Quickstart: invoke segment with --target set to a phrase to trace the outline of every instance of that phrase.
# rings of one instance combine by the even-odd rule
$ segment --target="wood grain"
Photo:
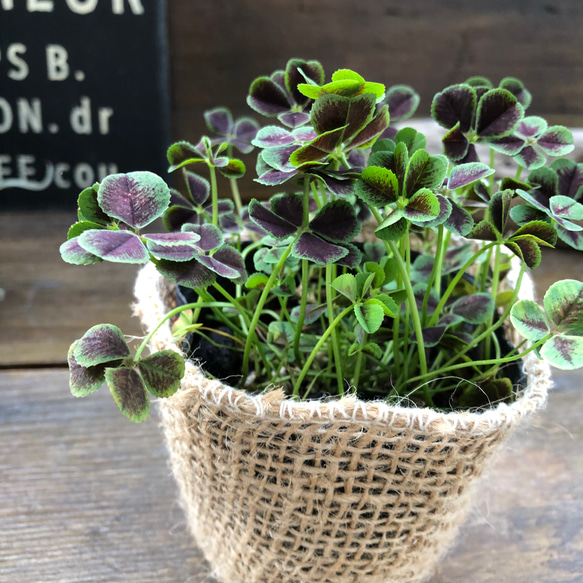
[[[0,572],[0,582],[13,583],[215,583],[199,550],[186,532],[182,513],[176,502],[176,488],[169,473],[162,438],[155,418],[136,426],[121,416],[105,388],[85,399],[75,399],[69,394],[65,370],[0,372]],[[558,373],[548,408],[515,433],[479,486],[475,506],[453,549],[443,561],[430,583],[573,583],[583,581],[583,457],[581,447],[583,437],[581,373]]]
[[[0,287],[5,290],[5,298],[0,303],[0,366],[61,364],[65,362],[68,346],[91,326],[103,322],[115,323],[127,334],[140,334],[141,330],[137,320],[132,318],[129,306],[133,298],[132,290],[137,267],[105,262],[84,267],[65,264],[59,254],[59,246],[65,240],[68,228],[76,219],[74,213],[56,212],[41,213],[0,213]]]

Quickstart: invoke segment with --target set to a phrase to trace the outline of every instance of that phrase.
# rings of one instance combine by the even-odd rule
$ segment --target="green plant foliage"
[[[542,117],[525,115],[533,97],[519,80],[508,76],[497,85],[479,75],[438,91],[431,104],[431,115],[443,129],[443,154],[429,154],[426,137],[411,124],[398,130],[390,124],[412,117],[420,98],[409,86],[370,81],[351,69],[339,69],[328,79],[320,62],[290,58],[285,67],[251,81],[247,102],[253,112],[268,119],[263,125],[248,116],[237,119],[225,107],[214,107],[203,115],[210,135],[170,145],[167,152],[169,171],[176,173],[181,190],[170,189],[164,179],[146,171],[111,175],[79,194],[77,219],[59,250],[65,262],[85,266],[104,261],[139,264],[151,262],[162,276],[179,286],[179,305],[164,317],[176,340],[176,348],[142,357],[151,335],[132,353],[121,331],[111,324],[96,325],[71,346],[68,356],[71,392],[86,397],[106,382],[122,413],[135,422],[147,418],[151,396],[168,399],[176,392],[185,373],[185,359],[204,353],[202,366],[210,376],[229,379],[237,388],[261,391],[280,386],[293,399],[342,394],[351,385],[360,398],[413,403],[442,410],[486,408],[492,403],[513,401],[520,379],[518,360],[531,352],[562,369],[583,366],[583,284],[572,279],[555,283],[548,291],[541,306],[530,300],[519,300],[519,288],[527,270],[536,269],[542,260],[541,247],[554,247],[558,240],[575,249],[583,250],[583,164],[551,157],[564,156],[573,148],[572,134],[563,126],[550,126]],[[238,182],[249,168],[255,168],[257,184],[276,188],[254,199],[239,192]],[[493,152],[502,152],[516,167],[515,176],[500,178]],[[501,335],[509,321],[526,340],[508,349]],[[167,232],[146,232],[160,217]],[[490,148],[489,160],[480,160],[478,144]],[[511,268],[517,288],[505,281]]]

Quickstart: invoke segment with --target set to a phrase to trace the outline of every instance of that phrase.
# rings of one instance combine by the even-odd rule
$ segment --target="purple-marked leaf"
[[[361,178],[355,182],[355,194],[367,204],[378,207],[382,207],[386,205],[397,201],[399,194],[399,189],[398,180],[394,172],[377,166],[369,166],[362,171]]]
[[[523,225],[514,232],[513,237],[527,235],[535,239],[537,243],[545,246],[552,247],[556,244],[557,238],[556,232],[553,226],[546,221],[534,220]]]
[[[488,78],[484,76],[480,76],[476,75],[477,76],[472,76],[465,80],[464,84],[470,86],[474,88],[484,88],[488,90],[493,88],[492,82]]]
[[[453,201],[449,201],[451,204],[451,210],[448,216],[444,219],[443,224],[447,230],[459,236],[469,237],[475,223],[472,215],[466,210]]]
[[[226,156],[219,156],[211,160],[213,165],[214,166],[219,169],[223,169],[227,167],[230,161],[230,159]]]
[[[101,182],[97,197],[100,207],[110,216],[118,219],[135,228],[141,228],[149,224],[162,215],[169,205],[170,199],[170,190],[164,181],[158,176],[150,172],[134,172],[126,174],[117,174],[108,176]]]
[[[406,218],[414,224],[421,223],[421,227],[426,222],[434,219],[440,214],[440,203],[436,196],[428,189],[422,189],[417,191],[415,195],[410,199],[403,211]]]
[[[167,159],[170,165],[169,172],[171,172],[181,167],[194,162],[204,162],[205,160],[204,150],[199,150],[200,144],[197,146],[185,141],[181,141],[171,145],[167,151]]]
[[[536,209],[550,216],[551,214],[549,207],[549,199],[544,195],[537,189],[533,189],[530,193],[520,188],[516,190],[517,194],[530,205]]]
[[[373,334],[380,328],[383,322],[385,315],[383,308],[380,304],[380,301],[376,302],[368,299],[364,304],[356,304],[354,307],[354,311],[357,321],[368,334]]]
[[[289,99],[282,87],[275,82],[273,78],[261,77],[254,80],[250,87],[247,99],[247,104],[255,111],[265,116],[274,116],[289,111],[290,107]]]
[[[467,152],[464,157],[456,161],[459,163],[469,163],[480,162],[480,160],[476,148],[475,144],[471,143],[470,142]]]
[[[445,224],[448,218],[452,212],[452,202],[440,194],[434,196],[436,196],[440,206],[438,216],[430,221],[427,221],[422,225],[426,228],[432,228],[437,226],[441,224]],[[473,226],[473,220],[472,223]]]
[[[563,126],[553,126],[550,127],[540,135],[537,141],[537,145],[548,155],[555,156],[563,156],[574,150],[574,141],[572,132]]]
[[[388,109],[386,106],[379,110],[370,122],[366,124],[364,128],[351,139],[349,145],[350,148],[363,148],[370,147],[389,125],[390,119]]]
[[[451,86],[436,94],[432,102],[431,109],[431,115],[436,122],[447,129],[451,129],[459,123],[460,131],[464,133],[468,132],[470,128],[477,101],[475,90],[468,85],[462,84]]]
[[[336,200],[328,203],[322,208],[312,220],[309,225],[312,232],[321,236],[332,242],[339,243],[346,243],[352,240],[356,235],[360,229],[360,223],[356,217],[353,206],[348,201],[340,200]]]
[[[147,390],[155,396],[160,398],[169,397],[177,391],[180,385],[180,382],[185,372],[185,363],[183,357],[175,351],[169,350],[164,350],[153,354],[140,360],[137,364],[140,374]]]
[[[149,259],[148,251],[138,236],[128,231],[90,230],[84,232],[79,238],[79,244],[87,251],[107,261],[123,263],[135,263],[140,264],[147,263]]]
[[[548,216],[543,212],[528,205],[522,205],[512,207],[509,214],[511,219],[518,225],[524,225],[529,222],[536,221],[548,221]]]
[[[204,112],[204,117],[207,127],[213,132],[222,136],[225,136],[231,132],[234,124],[233,118],[231,113],[226,107],[217,107]]]
[[[386,241],[395,241],[401,239],[406,233],[409,225],[401,210],[395,210],[383,221],[375,231],[376,236],[380,239]]]
[[[550,167],[553,171],[555,171],[558,177],[558,194],[570,197],[579,202],[583,202],[583,164],[574,162],[575,161],[564,159],[554,160]]]
[[[559,194],[558,187],[559,181],[557,173],[550,168],[545,167],[534,170],[528,174],[528,183],[535,187],[530,191],[533,196],[540,195],[536,200],[546,201],[553,196]]]
[[[522,119],[516,127],[516,132],[525,138],[535,138],[543,133],[547,129],[548,125],[545,119],[537,116],[529,116]]]
[[[255,146],[263,148],[269,148],[277,146],[283,146],[295,143],[296,139],[291,132],[278,126],[266,126],[258,131],[256,136],[252,143]]]
[[[375,109],[375,97],[370,94],[364,94],[351,99],[337,95],[325,95],[315,102],[311,111],[311,122],[316,132],[320,134],[332,131],[347,126],[344,131],[344,141],[361,131],[371,120]]]
[[[145,235],[146,243],[147,247],[152,255],[159,259],[165,259],[175,261],[187,261],[192,259],[198,254],[198,243],[200,240],[200,236],[194,233],[184,232],[178,233],[163,233],[159,234]]]
[[[407,147],[405,143],[401,142],[396,144],[395,151],[393,155],[393,159],[395,170],[395,174],[401,187],[403,184],[409,161],[409,156]]]
[[[449,176],[448,185],[448,189],[455,190],[462,187],[489,176],[494,173],[494,169],[485,164],[477,162],[478,163],[461,164],[453,168]]]
[[[277,215],[270,210],[266,208],[254,198],[248,205],[249,215],[251,220],[277,239],[283,239],[295,233],[297,229],[295,225]]]
[[[532,270],[539,266],[542,258],[542,255],[538,243],[532,238],[528,236],[521,237],[513,237],[512,241],[505,243],[506,246],[526,264],[528,268]]]
[[[501,235],[495,228],[495,227],[488,222],[484,220],[482,220],[473,227],[472,231],[466,236],[470,239],[474,239],[490,241],[497,241],[501,240]]]
[[[319,135],[309,144],[302,147],[296,148],[294,152],[290,155],[289,160],[290,164],[296,167],[302,165],[321,161],[329,156],[340,143],[344,134],[345,127],[342,127]]]
[[[422,334],[424,341],[425,347],[433,347],[438,345],[448,328],[453,325],[460,323],[464,319],[458,316],[450,314],[441,318],[436,326],[428,327],[422,329]],[[411,338],[411,342],[417,342],[416,336],[414,333]]]
[[[263,173],[257,178],[254,180],[259,183],[266,186],[276,186],[284,183],[292,178],[298,174],[298,169],[294,168],[292,171],[284,172],[276,170],[270,170]]]
[[[286,65],[285,74],[285,87],[297,104],[305,104],[306,98],[298,89],[298,85],[306,83],[306,77],[312,81],[317,85],[321,85],[324,81],[324,70],[321,64],[317,60],[305,61],[301,59],[290,59]]]
[[[339,258],[336,262],[338,265],[347,267],[353,269],[357,267],[361,264],[362,260],[362,254],[358,248],[354,245],[349,243],[345,243],[341,245],[347,252],[343,257]]]
[[[110,389],[113,399],[124,416],[134,422],[142,422],[148,417],[150,405],[149,399],[145,388],[141,378],[137,371],[131,368],[107,368],[105,372],[105,379]]]
[[[277,118],[281,123],[288,127],[293,129],[298,128],[304,125],[309,122],[310,117],[308,113],[304,112],[287,112],[278,115]]]
[[[210,193],[210,184],[207,179],[199,175],[189,171],[185,171],[186,184],[188,193],[188,198],[193,205],[203,205],[209,197]]]
[[[224,245],[213,254],[213,260],[221,263],[221,265],[228,268],[232,272],[236,272],[236,275],[227,276],[236,283],[244,283],[247,277],[247,274],[243,257],[239,251],[230,245]]]
[[[512,191],[508,190],[496,192],[491,198],[489,205],[490,217],[491,222],[498,232],[504,234],[512,201],[514,195]]]
[[[478,103],[476,114],[476,131],[480,137],[491,138],[498,138],[512,133],[518,123],[523,118],[524,109],[518,102],[515,96],[508,91],[503,89],[493,89],[484,94]]]
[[[234,137],[231,138],[230,142],[235,147],[243,154],[247,154],[253,151],[252,141],[255,137],[259,129],[259,124],[251,118],[244,117],[237,120],[234,127]]]
[[[227,178],[231,178],[238,179],[244,176],[246,169],[245,165],[240,159],[231,158],[226,165],[219,168],[220,173]]]
[[[303,224],[303,199],[301,195],[290,193],[283,193],[272,197],[270,201],[271,211],[294,226],[299,227]]]
[[[392,122],[402,121],[407,119],[413,115],[417,109],[420,101],[420,96],[411,87],[404,85],[396,85],[389,88],[386,93],[386,102],[388,106]]]
[[[74,237],[62,244],[59,249],[62,258],[65,262],[76,265],[89,265],[102,261],[102,259],[91,253],[82,247],[79,242],[79,237]]]
[[[97,223],[101,225],[105,225],[109,223],[110,219],[103,211],[99,205],[97,199],[97,191],[95,187],[90,187],[83,190],[78,197],[78,207],[79,217],[81,221],[87,221]]]
[[[442,141],[444,148],[444,153],[451,161],[461,161],[468,153],[470,145],[469,142],[461,130],[459,125],[456,125],[447,133],[443,136]]]
[[[489,146],[493,149],[509,156],[515,156],[525,147],[526,141],[522,138],[516,135],[509,135],[504,137],[490,140],[488,142]]]
[[[295,129],[291,132],[293,136],[296,141],[304,143],[309,142],[315,139],[318,135],[310,125],[306,127],[300,127]]]
[[[216,280],[216,274],[198,261],[194,259],[187,262],[176,262],[164,260],[160,260],[156,266],[157,271],[166,278],[175,283],[193,289],[198,289],[205,288],[213,284]]]
[[[573,335],[583,336],[583,283],[570,279],[559,281],[550,286],[544,297],[543,304],[546,312],[554,324],[558,327],[559,331]]]
[[[130,356],[130,350],[120,329],[114,325],[108,324],[99,324],[89,329],[76,343],[73,354],[76,361],[79,365],[86,367],[92,367],[101,364],[121,360]]]
[[[529,170],[533,170],[541,167],[545,164],[546,160],[545,156],[532,146],[526,146],[517,154],[513,156],[518,165]]]
[[[309,304],[306,306],[306,310],[304,318],[304,325],[309,325],[317,321],[322,315],[326,313],[327,308],[326,305]],[[293,323],[297,323],[299,320],[300,310],[300,306],[296,306],[290,313],[290,319]]]
[[[442,185],[447,173],[447,162],[445,158],[440,156],[431,156],[424,150],[417,150],[411,157],[408,164],[405,175],[405,196],[411,196],[420,189],[424,188],[428,189],[438,187]]]
[[[495,305],[492,296],[486,293],[478,293],[465,296],[454,302],[451,307],[451,313],[461,317],[467,322],[473,324],[480,324],[486,322],[493,314]]]
[[[553,337],[542,345],[541,356],[552,365],[563,370],[574,370],[583,367],[583,337],[559,334]]]
[[[524,109],[528,108],[532,100],[532,96],[528,90],[526,89],[521,81],[515,78],[511,77],[506,77],[500,81],[499,87],[506,90],[511,92],[517,99]]]
[[[424,135],[413,128],[407,127],[398,131],[395,137],[395,142],[402,142],[406,144],[409,155],[413,155],[417,150],[423,150],[426,146],[426,138]]]
[[[224,240],[223,235],[219,228],[209,223],[204,224],[185,224],[182,228],[183,233],[197,236],[199,239],[193,242],[198,248],[204,251],[210,251],[222,245]]]
[[[561,218],[573,220],[583,220],[583,204],[580,203],[564,195],[556,195],[551,198],[549,202],[551,212],[553,213],[554,218]],[[570,229],[577,231],[582,230],[583,228],[576,224],[574,228]],[[566,229],[567,225],[563,224]]]
[[[294,144],[293,145],[274,147],[263,150],[262,155],[264,161],[267,165],[280,171],[287,172],[295,170],[294,166],[290,161],[290,156],[300,147]]]
[[[570,231],[564,228],[557,224],[557,234],[559,239],[574,249],[581,251],[583,251],[583,231]]]
[[[78,340],[72,343],[68,352],[69,380],[70,392],[76,397],[84,397],[98,390],[105,381],[105,365],[103,364],[94,366],[86,367],[80,365],[75,358],[74,353],[78,344]]]
[[[313,234],[306,232],[301,235],[293,246],[292,253],[297,257],[301,259],[307,259],[318,265],[326,265],[332,263],[345,256],[348,252],[344,247],[330,243]]]
[[[357,285],[355,276],[349,273],[338,276],[331,282],[331,285],[336,291],[344,296],[352,302],[355,302],[357,298]]]

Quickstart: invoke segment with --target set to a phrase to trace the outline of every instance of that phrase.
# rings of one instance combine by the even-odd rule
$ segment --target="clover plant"
[[[197,143],[177,142],[168,149],[169,172],[182,174],[182,191],[170,188],[163,179],[147,171],[111,175],[79,195],[79,221],[72,226],[60,251],[65,262],[84,265],[105,261],[142,264],[152,262],[160,274],[178,286],[180,303],[167,314],[178,345],[210,375],[221,376],[222,366],[212,366],[212,353],[234,365],[229,384],[258,393],[282,386],[292,399],[333,397],[354,391],[360,398],[448,410],[486,407],[498,401],[512,401],[521,390],[520,359],[531,352],[564,370],[583,366],[583,283],[570,279],[553,284],[541,304],[517,298],[525,273],[541,264],[541,248],[561,244],[583,250],[583,164],[550,157],[566,155],[574,146],[570,131],[525,113],[533,98],[520,81],[507,77],[495,88],[487,78],[474,77],[438,92],[431,105],[431,116],[445,129],[442,154],[428,153],[425,136],[403,122],[416,112],[420,99],[411,87],[370,82],[352,70],[337,70],[328,82],[319,62],[291,59],[285,69],[252,81],[247,101],[253,111],[267,118],[263,126],[250,117],[237,120],[222,106],[204,114],[211,136],[203,136]],[[184,356],[168,350],[142,356],[153,330],[132,355],[121,331],[110,323],[92,327],[70,350],[71,390],[75,396],[86,396],[106,381],[121,412],[136,422],[148,416],[148,393],[164,398],[176,392],[184,372]],[[247,171],[245,162],[233,155],[235,147],[245,157],[255,152],[256,183],[271,187],[269,197],[243,202],[237,182]],[[509,155],[517,164],[513,178],[498,175],[493,152]],[[525,340],[516,346],[509,345],[503,332],[509,320]],[[159,217],[167,231],[158,234],[143,231]],[[476,142],[490,147],[490,160],[479,160]],[[513,287],[504,281],[514,263],[520,264]],[[220,176],[228,182],[228,197],[219,197]]]

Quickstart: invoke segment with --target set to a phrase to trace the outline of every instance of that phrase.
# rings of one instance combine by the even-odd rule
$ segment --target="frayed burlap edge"
[[[458,432],[471,434],[495,431],[512,426],[523,417],[532,413],[545,405],[551,383],[548,365],[531,353],[525,358],[524,365],[528,380],[523,395],[511,404],[501,403],[489,410],[476,413],[470,412],[440,413],[429,409],[393,406],[380,401],[364,402],[350,395],[334,401],[324,402],[315,401],[299,402],[286,399],[281,389],[257,396],[233,388],[219,381],[207,379],[196,365],[188,363],[182,389],[171,399],[178,401],[189,398],[189,391],[199,391],[205,400],[245,415],[294,421],[347,421],[384,424],[398,429],[408,429],[444,433]],[[153,330],[167,311],[164,301],[171,289],[167,281],[158,274],[153,265],[149,264],[139,272],[135,286],[135,314],[139,316],[147,332]],[[173,340],[169,325],[164,325],[152,339],[151,346],[157,350],[170,349],[179,350]],[[533,299],[532,283],[524,283],[521,295],[524,299]]]
[[[160,401],[163,424],[172,464],[192,532],[219,579],[227,583],[357,583],[418,583],[430,576],[437,560],[448,549],[471,503],[472,482],[483,472],[487,459],[521,419],[544,405],[550,384],[548,367],[534,356],[525,360],[528,383],[523,395],[514,404],[499,404],[486,412],[439,413],[431,410],[389,406],[382,402],[363,402],[352,396],[329,402],[295,402],[285,399],[281,389],[257,397],[204,377],[199,368],[188,362],[181,388],[173,397]],[[137,275],[135,311],[148,331],[153,329],[167,310],[171,288],[151,266],[147,266]],[[177,349],[167,324],[154,335],[151,349]],[[532,299],[532,286],[524,285],[521,296]]]

